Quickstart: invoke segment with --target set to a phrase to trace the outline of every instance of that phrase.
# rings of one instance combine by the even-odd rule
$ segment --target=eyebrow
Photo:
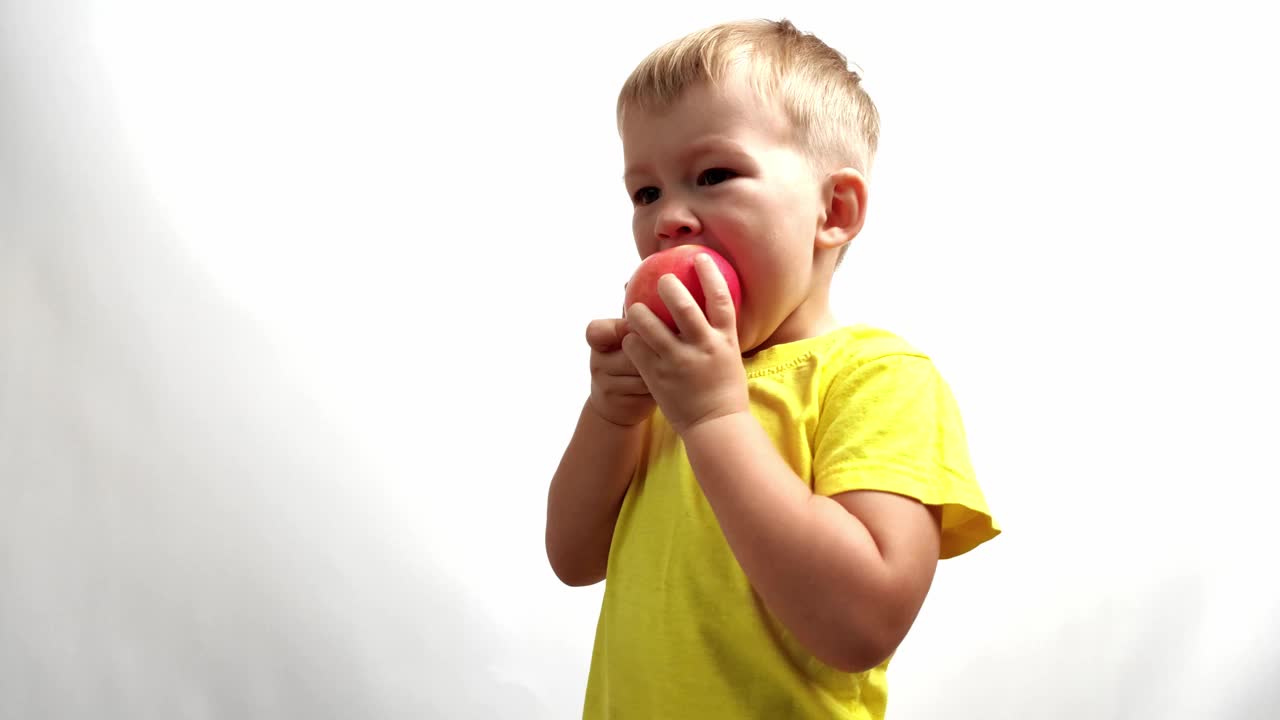
[[[713,136],[693,143],[678,157],[681,162],[686,162],[691,158],[714,151],[725,151],[740,154],[745,154],[745,150],[737,143],[724,137]],[[626,167],[622,178],[624,182],[633,175],[649,171],[649,166],[642,164],[634,164]]]

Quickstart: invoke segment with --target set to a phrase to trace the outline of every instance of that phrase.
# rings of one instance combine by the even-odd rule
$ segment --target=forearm
[[[568,585],[590,585],[604,578],[611,541],[621,504],[640,456],[647,421],[634,426],[620,426],[602,418],[586,403],[583,408],[577,426],[551,482],[548,498],[545,541],[548,558],[558,577]]]
[[[830,498],[815,495],[784,461],[759,423],[749,413],[737,413],[710,421],[686,431],[684,441],[693,470],[741,567],[767,606],[792,633],[821,660],[841,669],[859,670],[878,663],[884,647],[881,631],[885,592],[893,580],[871,533],[859,520]]]

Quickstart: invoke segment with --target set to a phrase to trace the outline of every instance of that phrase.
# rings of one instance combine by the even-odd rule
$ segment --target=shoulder
[[[925,353],[898,334],[882,328],[862,324],[846,326],[832,333],[832,341],[829,347],[829,351],[833,360],[837,358],[851,364],[860,364],[877,360],[885,357],[910,356],[929,359]]]
[[[886,329],[865,325],[850,325],[832,333],[831,341],[823,350],[819,359],[824,386],[828,389],[834,385],[858,384],[873,377],[883,379],[886,375],[908,379],[936,375],[936,370],[930,356],[899,335]]]

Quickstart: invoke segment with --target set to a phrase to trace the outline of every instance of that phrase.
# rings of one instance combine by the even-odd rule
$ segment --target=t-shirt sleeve
[[[942,509],[941,559],[957,556],[998,535],[1000,531],[993,519],[973,472],[959,410],[951,391],[928,357],[909,354],[892,354],[841,370],[831,381],[822,404],[815,441],[814,492],[828,497],[851,490],[874,490],[905,495]]]

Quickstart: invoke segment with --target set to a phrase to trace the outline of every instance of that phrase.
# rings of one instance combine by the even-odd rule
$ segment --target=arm
[[[553,569],[562,582],[572,586],[590,585],[604,579],[612,537],[622,501],[640,456],[647,421],[631,426],[618,425],[602,417],[588,402],[584,406],[573,436],[552,479],[548,499],[545,542],[548,558]]]
[[[581,413],[573,435],[552,480],[548,496],[545,542],[548,559],[557,577],[570,586],[592,585],[605,577],[609,551],[620,507],[643,448],[643,440],[655,403],[637,369],[621,350],[621,337],[626,331],[626,323],[619,318],[589,322],[585,338],[591,348],[591,393]]]
[[[838,669],[857,673],[875,666],[893,653],[913,623],[931,583],[938,558],[939,528],[937,511],[909,498],[887,493],[856,491],[829,498],[813,494],[777,453],[770,438],[749,413],[732,413],[692,426],[683,433],[690,462],[731,548],[752,584],[769,608],[816,657]]]

